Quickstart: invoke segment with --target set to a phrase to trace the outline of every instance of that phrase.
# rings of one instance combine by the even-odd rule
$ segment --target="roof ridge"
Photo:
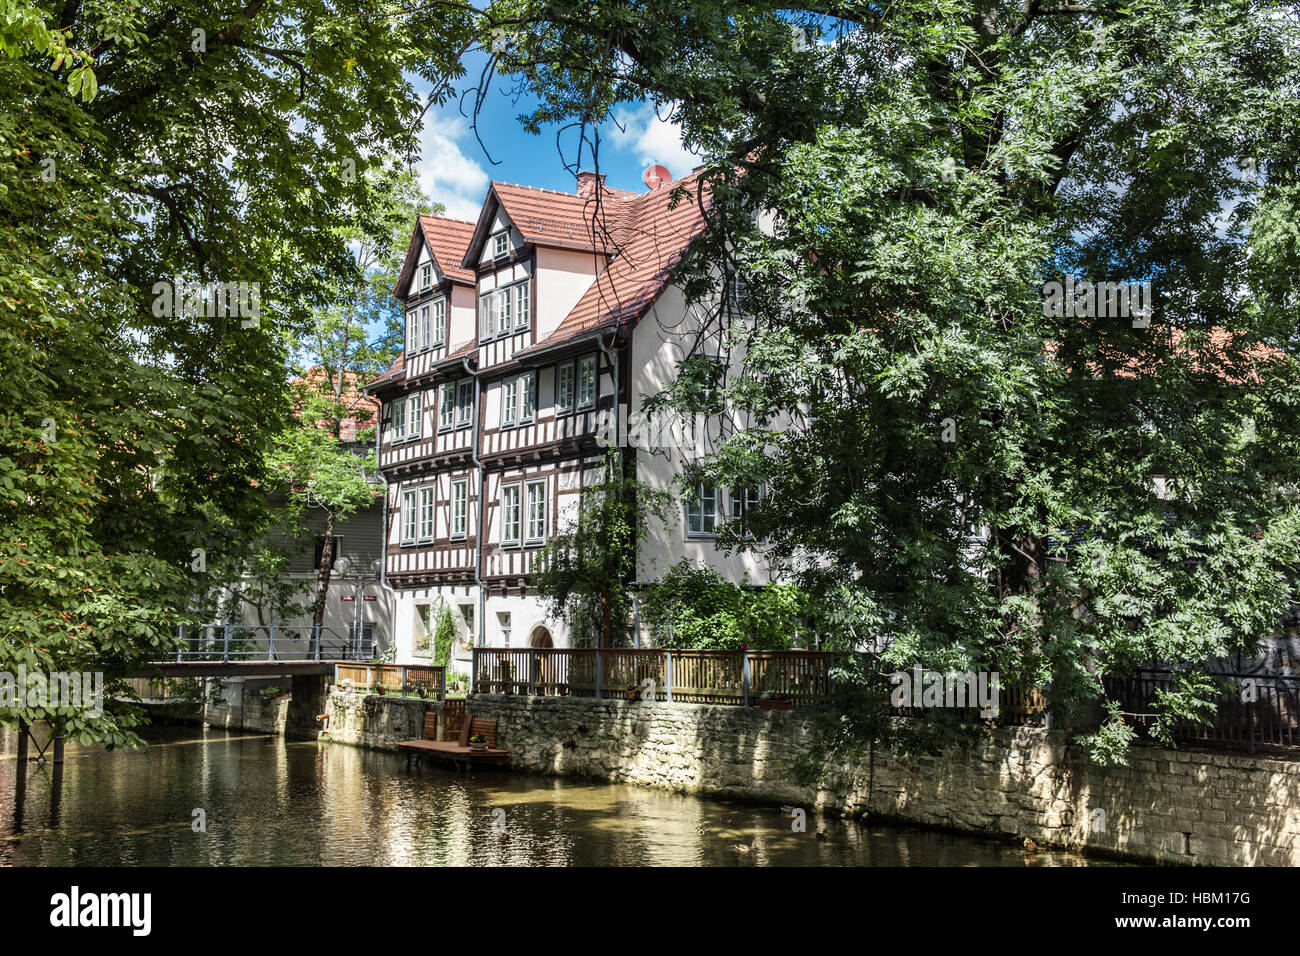
[[[433,219],[467,225],[474,226],[474,222],[457,218],[429,213],[419,213],[418,217]]]

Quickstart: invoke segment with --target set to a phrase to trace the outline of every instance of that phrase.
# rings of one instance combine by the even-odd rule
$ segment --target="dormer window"
[[[501,258],[506,256],[509,251],[508,231],[503,231],[493,235],[493,254],[494,258]]]
[[[420,287],[421,291],[427,290],[432,287],[432,263],[426,263],[420,266]]]

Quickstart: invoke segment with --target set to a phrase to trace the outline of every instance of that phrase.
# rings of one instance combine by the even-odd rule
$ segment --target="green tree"
[[[567,524],[539,553],[532,583],[552,618],[564,621],[571,629],[572,647],[615,647],[626,643],[625,623],[631,606],[626,586],[635,579],[637,547],[644,538],[648,518],[665,514],[669,496],[621,474],[621,457],[613,451],[607,455],[603,480],[582,489],[575,514]]]
[[[1290,599],[1300,539],[1296,340],[1297,200],[1300,196],[1300,29],[1291,3],[1230,0],[1210,5],[1157,0],[1069,5],[953,1],[818,5],[663,1],[639,5],[511,2],[491,5],[489,16],[526,24],[494,66],[520,74],[542,99],[533,120],[600,122],[623,100],[672,105],[685,139],[706,154],[705,186],[679,201],[709,200],[706,230],[675,272],[694,303],[713,316],[700,343],[744,350],[743,369],[725,384],[737,422],[710,465],[720,483],[767,484],[765,528],[775,552],[821,594],[846,646],[884,640],[893,665],[1001,672],[1004,681],[1050,686],[1053,706],[1092,700],[1111,715],[1091,741],[1099,758],[1118,759],[1131,728],[1104,683],[1160,660],[1183,671],[1183,687],[1159,700],[1160,726],[1203,715],[1212,684],[1197,677],[1207,658],[1254,652]],[[1050,311],[1051,285],[1070,274],[1091,282],[1152,283],[1150,324],[1092,309]],[[748,278],[744,302],[716,294],[725,274]]]
[[[292,417],[285,362],[312,314],[357,274],[356,262],[333,225],[341,208],[362,223],[390,190],[368,175],[368,158],[409,150],[422,110],[410,78],[457,76],[459,53],[475,34],[470,15],[454,10],[404,11],[393,5],[353,11],[309,0],[274,3],[256,0],[222,10],[200,2],[3,2],[0,13],[0,343],[6,374],[0,377],[0,647],[0,668],[11,671],[104,671],[109,694],[118,678],[145,661],[165,657],[207,581],[207,559],[240,549],[265,520],[269,442]],[[110,707],[102,716],[32,706],[0,713],[0,721],[50,719],[81,740],[132,744],[135,716]],[[189,283],[246,283],[237,310],[204,307],[216,297],[167,295]],[[387,228],[375,221],[376,242]]]
[[[712,568],[696,568],[684,559],[662,576],[661,580],[646,587],[642,602],[642,618],[653,634],[657,646],[688,649],[739,649],[742,645],[755,650],[790,649],[809,637],[806,618],[810,610],[805,592],[793,583],[773,583],[757,589],[729,582]]]

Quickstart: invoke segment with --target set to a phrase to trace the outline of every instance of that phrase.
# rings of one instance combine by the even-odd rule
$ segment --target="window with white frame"
[[[574,407],[575,393],[574,366],[571,362],[558,367],[556,373],[556,397],[557,409],[559,413],[571,412]]]
[[[516,422],[516,412],[518,400],[518,392],[519,380],[516,376],[503,380],[502,385],[502,427],[512,427]]]
[[[421,290],[428,290],[432,285],[432,266],[429,262],[421,265],[420,270],[420,286]]]
[[[419,535],[420,540],[432,540],[435,535],[434,489],[431,485],[419,489],[420,510]]]
[[[419,351],[427,350],[430,346],[430,308],[427,304],[420,307],[419,314]]]
[[[518,544],[520,540],[521,523],[520,504],[520,486],[516,484],[502,486],[501,497],[501,539],[503,544]]]
[[[473,380],[463,380],[457,384],[457,396],[456,400],[457,414],[457,424],[462,426],[470,423],[472,415],[473,403],[473,391],[474,385]]]
[[[762,498],[762,488],[751,487],[731,488],[731,519],[739,523],[744,534],[750,536],[749,522],[751,513],[759,504]]]
[[[546,535],[547,504],[546,493],[547,484],[544,480],[532,482],[527,485],[527,529],[529,542],[533,543],[543,541]]]
[[[531,422],[535,416],[536,396],[536,372],[529,372],[519,376],[520,404],[519,422],[522,424]]]
[[[437,346],[444,344],[446,337],[446,312],[447,304],[446,299],[440,299],[432,303],[432,345]]]
[[[502,427],[511,427],[532,422],[536,412],[536,372],[528,372],[502,380]]]
[[[401,542],[405,544],[414,543],[416,536],[417,519],[416,496],[415,491],[407,491],[402,494],[401,523]]]
[[[468,492],[468,479],[458,479],[452,482],[451,507],[451,526],[450,533],[452,538],[463,538],[467,534]]]
[[[447,431],[453,427],[455,416],[455,384],[448,383],[441,386],[439,401],[439,431]]]
[[[717,489],[713,485],[698,483],[692,495],[686,502],[686,517],[687,533],[691,535],[715,535],[717,512]]]
[[[406,421],[406,439],[418,439],[422,434],[422,393],[416,392],[407,396]]]
[[[480,327],[480,340],[486,340],[495,336],[497,329],[496,311],[498,300],[498,295],[494,290],[480,294],[479,303]]]
[[[494,258],[507,255],[509,251],[509,246],[508,231],[501,231],[493,236],[493,252]]]
[[[505,335],[509,333],[511,328],[513,294],[515,290],[513,286],[508,286],[498,291],[498,299],[496,310],[498,321],[497,335]]]
[[[515,287],[515,303],[514,326],[517,331],[528,327],[530,319],[530,307],[529,282],[526,280]]]
[[[577,405],[579,409],[591,407],[595,404],[597,388],[596,373],[596,357],[592,355],[581,359],[578,363],[578,398]]]
[[[418,351],[418,309],[413,308],[406,313],[406,350],[408,354]]]
[[[392,404],[391,433],[393,442],[403,441],[406,436],[407,415],[406,417],[407,402],[406,398],[399,398]]]

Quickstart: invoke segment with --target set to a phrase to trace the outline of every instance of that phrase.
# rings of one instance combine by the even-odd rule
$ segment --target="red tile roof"
[[[602,189],[598,195],[587,196],[493,181],[490,186],[476,229],[477,240],[468,244],[462,263],[467,269],[475,266],[484,241],[495,200],[521,235],[525,243],[609,254],[613,249],[612,239],[621,219],[623,205],[633,194],[620,190]]]
[[[547,348],[598,330],[615,327],[624,322],[635,321],[645,314],[666,286],[669,271],[704,226],[697,186],[698,176],[693,175],[623,203],[621,221],[614,235],[616,252],[608,268],[600,274],[553,333],[533,348]]]
[[[461,263],[474,232],[474,224],[466,221],[425,214],[420,214],[419,222],[439,270],[454,280],[472,283],[476,280],[473,272],[463,267]]]
[[[549,347],[642,317],[666,286],[668,272],[704,226],[698,193],[699,177],[698,172],[645,194],[603,187],[589,196],[499,182],[491,183],[478,223],[466,237],[466,223],[435,217],[420,217],[431,248],[462,248],[460,267],[464,274],[471,277],[497,203],[528,244],[585,251],[606,257],[608,264],[552,334],[526,351]],[[475,341],[456,349],[449,358],[474,350]],[[449,232],[445,240],[436,234],[444,230]],[[443,253],[437,253],[442,268]],[[397,381],[392,376],[379,381]]]

